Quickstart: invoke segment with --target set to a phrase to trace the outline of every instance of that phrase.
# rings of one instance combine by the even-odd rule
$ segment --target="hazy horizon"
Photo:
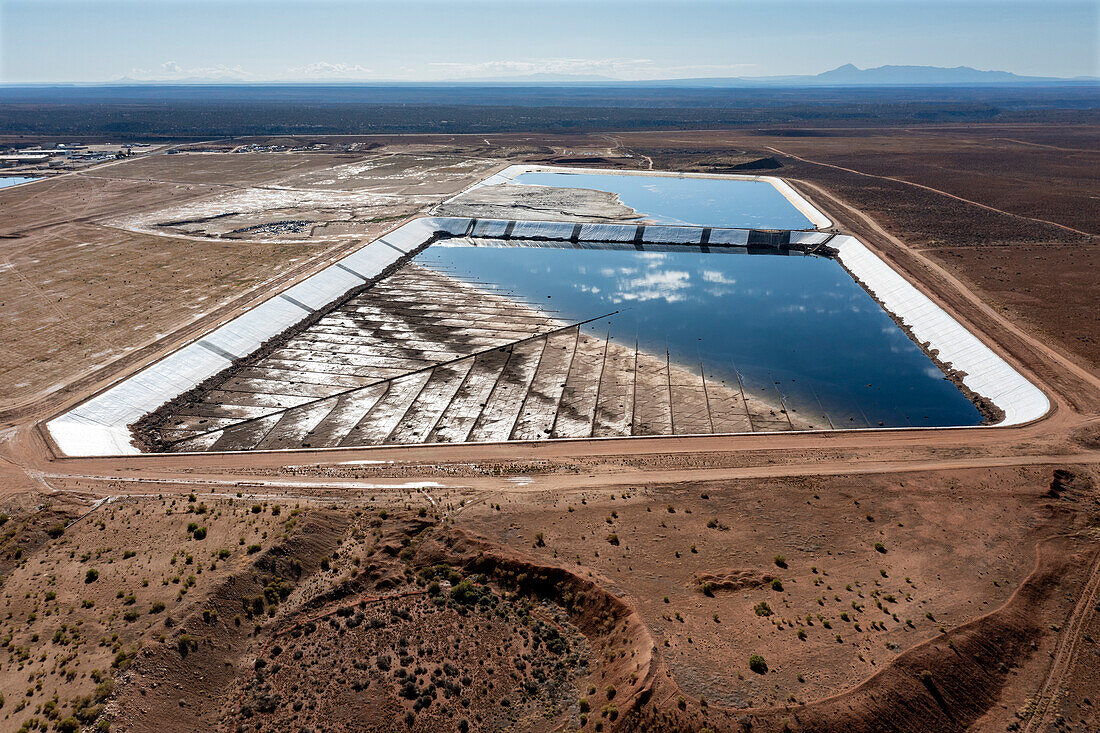
[[[888,65],[965,66],[1032,76],[1070,78],[1100,74],[1096,28],[1100,17],[1096,3],[1065,0],[1041,2],[886,0],[824,0],[820,2],[629,2],[614,0],[524,2],[411,0],[400,2],[328,0],[286,2],[181,0],[0,0],[0,83],[81,83],[205,81],[240,82],[441,82],[520,79],[534,75],[631,81],[671,79],[812,75],[849,63],[865,69]]]

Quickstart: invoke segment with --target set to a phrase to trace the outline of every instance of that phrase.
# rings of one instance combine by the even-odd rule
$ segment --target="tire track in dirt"
[[[904,184],[942,195],[986,210],[1012,217],[1052,226],[1081,236],[1092,237],[1096,234],[1076,229],[1053,221],[1032,217],[1003,210],[928,186],[896,177],[877,175],[833,164],[812,160],[769,146],[765,146],[767,150],[806,163],[835,169],[862,176]]]
[[[1081,595],[1068,620],[1061,636],[1050,668],[1036,699],[1034,712],[1022,729],[1026,733],[1031,733],[1046,729],[1047,720],[1054,714],[1056,707],[1056,697],[1063,688],[1066,679],[1073,669],[1091,609],[1095,606],[1100,595],[1100,557],[1091,568],[1090,576],[1082,591]]]

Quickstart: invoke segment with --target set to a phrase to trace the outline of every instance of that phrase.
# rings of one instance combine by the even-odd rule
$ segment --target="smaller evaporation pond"
[[[591,189],[616,193],[625,205],[635,209],[647,223],[696,226],[769,229],[814,229],[814,224],[774,187],[766,181],[737,180],[687,177],[546,172],[522,173],[514,179],[518,183],[553,187]]]
[[[0,177],[0,188],[4,188],[24,183],[32,182],[40,179],[41,178],[30,177],[12,176],[10,177]]]
[[[789,256],[746,253],[746,249],[646,245],[643,251],[622,244],[529,246],[500,240],[456,239],[434,244],[415,258],[415,262],[483,288],[511,296],[552,312],[565,325],[605,316],[583,327],[590,334],[648,351],[690,369],[720,374],[733,385],[739,377],[757,396],[781,399],[820,428],[885,427],[978,425],[982,419],[978,410],[835,260],[792,252]]]

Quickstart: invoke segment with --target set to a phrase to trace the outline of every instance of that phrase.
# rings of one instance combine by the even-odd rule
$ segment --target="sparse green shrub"
[[[779,592],[783,591],[783,584],[779,578],[776,578],[771,581],[771,588],[775,591]]]
[[[84,583],[88,584],[93,583],[97,581],[99,577],[99,573],[98,570],[89,568],[86,572],[85,579]]]
[[[880,553],[885,553],[886,549],[882,542],[877,542],[873,545],[875,550]]]
[[[758,674],[765,674],[768,670],[768,666],[765,659],[760,655],[754,654],[750,656],[748,663],[750,670]]]
[[[207,535],[207,528],[204,526],[199,526],[193,533],[193,539],[201,541],[205,539]]]
[[[617,533],[612,533],[607,536],[608,543],[614,546],[619,546],[620,542]]]
[[[773,559],[774,563],[777,567],[783,568],[787,568],[787,563],[785,557],[782,555],[776,554]]]
[[[757,616],[764,617],[770,616],[773,612],[769,605],[766,601],[761,601],[754,606],[754,611]]]

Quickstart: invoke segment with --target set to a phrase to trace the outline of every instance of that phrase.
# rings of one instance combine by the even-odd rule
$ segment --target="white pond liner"
[[[506,184],[525,185],[517,182],[516,178],[526,173],[604,174],[618,176],[635,176],[732,180],[763,182],[771,185],[817,228],[822,229],[832,226],[832,221],[807,200],[786,181],[778,177],[763,175],[688,173],[661,171],[584,168],[567,166],[546,166],[518,164],[509,167],[472,185],[443,203],[448,203],[469,192],[485,186]]]
[[[382,273],[390,265],[440,232],[458,236],[520,238],[578,242],[631,242],[670,245],[680,244],[745,245],[749,230],[619,224],[585,224],[430,217],[412,221],[260,304],[46,423],[46,428],[60,452],[69,457],[128,455],[141,453],[132,443],[130,424],[210,378],[308,316]],[[839,251],[839,260],[893,314],[909,328],[917,340],[938,351],[938,359],[966,375],[962,380],[968,388],[994,402],[1006,415],[997,426],[1017,425],[1040,418],[1051,408],[1045,394],[855,238],[816,232],[791,232],[791,243],[810,245],[825,242]]]

